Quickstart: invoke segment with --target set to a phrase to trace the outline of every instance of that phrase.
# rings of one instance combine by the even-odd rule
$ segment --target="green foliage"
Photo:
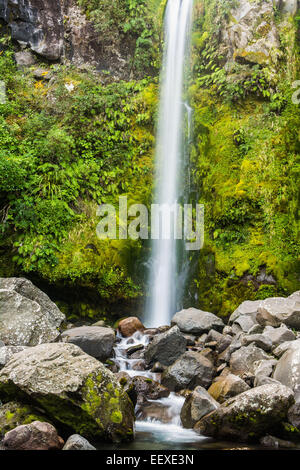
[[[116,249],[116,256],[112,255],[113,248],[108,243],[99,241],[96,236],[96,214],[97,204],[108,202],[117,204],[119,195],[132,193],[141,201],[148,201],[151,194],[153,116],[156,109],[156,87],[147,80],[113,83],[104,85],[92,74],[78,72],[73,68],[53,66],[50,72],[53,76],[52,82],[35,80],[30,70],[23,74],[16,70],[10,50],[0,56],[0,79],[6,81],[8,93],[7,103],[0,105],[0,172],[0,218],[1,222],[0,243],[10,255],[15,267],[15,272],[34,273],[52,283],[59,282],[71,285],[75,284],[95,290],[101,298],[111,301],[134,298],[139,294],[139,289],[132,279],[126,257],[119,255],[125,247]],[[71,92],[65,86],[72,83],[75,89]]]
[[[158,30],[156,26],[155,17],[147,0],[77,0],[78,2],[94,25],[96,30],[104,39],[107,48],[113,48],[117,45],[122,46],[122,42],[126,41],[134,43],[133,54],[131,61],[131,70],[138,74],[144,74],[146,69],[150,72],[151,68],[155,67],[158,58],[157,51],[157,46],[159,38]],[[155,5],[157,9],[159,5]]]

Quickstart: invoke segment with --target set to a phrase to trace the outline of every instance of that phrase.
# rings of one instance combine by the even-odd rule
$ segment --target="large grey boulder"
[[[204,416],[217,409],[219,405],[215,399],[202,387],[198,385],[191,394],[188,395],[181,410],[181,414],[180,415],[183,427],[188,428],[193,428],[196,423]]]
[[[43,343],[48,343],[57,340],[60,334],[59,328],[65,320],[65,316],[49,298],[47,295],[35,286],[29,280],[22,278],[0,278],[0,338],[6,345],[21,346],[34,346]]]
[[[254,386],[258,386],[261,385],[266,382],[265,379],[270,377],[273,373],[274,369],[277,364],[277,360],[273,359],[268,359],[270,360],[262,360],[255,362],[253,366],[254,368],[255,379],[254,382]]]
[[[255,370],[255,362],[266,359],[264,360],[272,359],[272,357],[266,354],[264,351],[253,344],[248,345],[250,346],[244,346],[239,349],[232,354],[230,360],[230,368],[233,374],[237,375],[242,376],[246,373],[254,374]]]
[[[115,340],[115,333],[113,329],[104,327],[90,326],[84,326],[66,330],[61,336],[63,341],[74,344],[81,348],[85,352],[90,355],[102,361],[104,361],[112,356],[112,353]]]
[[[62,450],[96,450],[96,448],[89,443],[88,440],[77,434],[73,434],[75,435],[70,436],[66,442]]]
[[[292,390],[280,384],[267,384],[247,391],[223,403],[219,408],[203,418],[196,424],[194,429],[204,436],[210,436],[219,439],[225,439],[237,441],[258,441],[260,438],[269,433],[275,433],[280,428],[282,423],[286,421],[289,408],[294,404],[294,396]]]
[[[157,362],[163,365],[167,366],[172,364],[185,352],[187,344],[187,340],[181,333],[178,327],[174,325],[174,327],[163,333],[156,335],[146,348],[144,354],[144,358],[147,364],[152,365]]]
[[[263,336],[264,336],[268,338],[272,341],[272,345],[273,349],[274,349],[281,344],[288,341],[292,341],[296,339],[296,336],[293,331],[286,327],[286,325],[282,325],[281,327],[275,328],[271,326],[266,326],[263,332]]]
[[[287,298],[279,297],[273,298],[269,298],[262,301],[258,309],[257,317],[257,321],[263,326],[268,326],[279,327],[283,323],[290,328],[293,328],[300,331],[300,297],[297,293]]]
[[[262,349],[267,352],[272,350],[272,344],[273,346],[272,340],[268,337],[261,334],[254,334],[250,335],[245,335],[242,339],[242,345],[247,346],[250,344],[253,344],[259,348]]]
[[[134,420],[133,405],[113,374],[103,366],[103,364],[85,353],[77,345],[62,343],[53,343],[36,346],[16,354],[0,372],[0,400],[7,401],[17,398],[22,401],[31,403],[45,412],[53,422],[68,428],[74,432],[82,435],[87,438],[114,440],[131,440],[133,436],[133,426]]]
[[[296,345],[287,350],[279,360],[275,369],[273,377],[280,382],[285,385],[291,388],[295,393],[296,401],[300,401],[300,342],[297,341]]]
[[[213,329],[217,331],[222,332],[224,325],[223,321],[214,314],[193,308],[189,308],[176,313],[172,319],[171,324],[173,325],[177,325],[182,332],[189,334],[202,335],[200,334],[208,332]]]
[[[209,393],[217,402],[222,403],[231,398],[250,389],[249,385],[243,380],[238,376],[230,373],[225,376],[218,377],[208,390]]]
[[[257,324],[256,319],[257,311],[260,301],[244,301],[232,314],[229,319],[229,325],[232,325],[233,332],[237,333],[240,331],[247,333]]]
[[[276,356],[278,358],[280,358],[287,350],[296,348],[296,349],[300,347],[300,339],[296,339],[298,340],[288,341],[287,341],[281,344],[275,348],[272,352],[272,354]]]
[[[190,389],[192,390],[199,385],[207,389],[210,386],[215,375],[215,369],[211,361],[198,352],[189,351],[182,355],[176,362],[166,369],[162,375],[161,383],[171,391],[179,391],[185,389]]]

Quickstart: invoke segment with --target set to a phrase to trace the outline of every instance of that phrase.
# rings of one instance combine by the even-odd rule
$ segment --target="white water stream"
[[[167,414],[169,418],[167,424],[157,419],[150,418],[144,419],[137,419],[136,424],[136,432],[150,434],[153,438],[159,442],[187,443],[191,443],[205,440],[191,429],[184,429],[181,424],[180,413],[184,402],[184,398],[171,392],[169,397],[163,398],[156,400],[148,400],[149,403],[153,403],[161,406],[167,410]],[[147,371],[135,370],[135,365],[136,367],[141,360],[128,358],[127,353],[128,348],[140,345],[146,346],[149,342],[149,335],[144,335],[139,331],[129,338],[124,338],[119,335],[117,344],[114,349],[115,356],[113,359],[116,365],[120,368],[120,372],[126,372],[130,377],[139,376],[150,378],[159,382],[160,380],[160,374],[155,374],[148,370]]]

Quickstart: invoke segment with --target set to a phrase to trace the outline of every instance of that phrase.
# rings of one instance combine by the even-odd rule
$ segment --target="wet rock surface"
[[[289,388],[279,384],[267,384],[245,392],[227,401],[216,410],[200,420],[194,428],[203,435],[217,438],[244,441],[256,440],[268,433],[274,432],[286,418],[289,408],[294,404],[294,397],[293,392]]]
[[[177,325],[182,332],[189,334],[193,334],[200,335],[213,329],[217,331],[222,331],[224,327],[224,324],[222,320],[214,314],[193,308],[190,308],[176,313],[171,322],[172,325]]]
[[[76,345],[89,355],[98,359],[104,361],[112,356],[112,352],[115,340],[115,333],[113,329],[109,328],[94,326],[83,326],[81,327],[69,329],[62,334],[62,340],[65,342],[71,343]]]

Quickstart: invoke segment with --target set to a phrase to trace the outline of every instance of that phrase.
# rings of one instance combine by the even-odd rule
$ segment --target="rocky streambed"
[[[297,449],[300,444],[300,291],[288,297],[244,302],[232,314],[227,325],[214,314],[191,308],[177,313],[170,324],[156,328],[145,328],[137,317],[123,319],[116,330],[102,323],[77,327],[66,323],[65,316],[49,298],[29,281],[21,278],[0,279],[0,423],[1,449],[107,449],[111,448],[130,449],[165,449],[242,448],[264,447]]]

